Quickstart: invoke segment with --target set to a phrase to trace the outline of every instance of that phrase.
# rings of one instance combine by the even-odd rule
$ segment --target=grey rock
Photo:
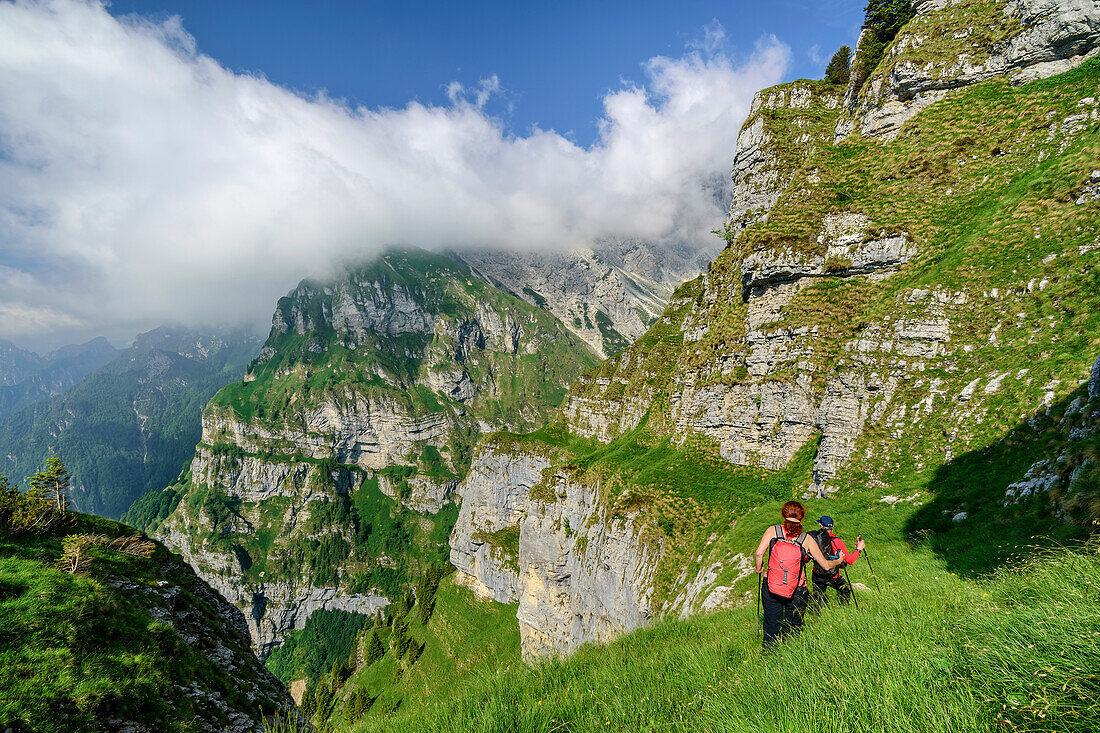
[[[189,687],[176,689],[195,702],[196,729],[205,733],[263,733],[265,724],[258,714],[261,703],[279,710],[281,719],[296,721],[300,730],[311,730],[309,723],[301,717],[283,684],[266,669],[250,648],[249,625],[239,609],[229,603],[223,595],[196,577],[192,569],[172,555],[161,563],[163,580],[152,586],[122,577],[109,576],[105,581],[146,608],[154,619],[171,627],[196,652],[209,660],[228,677],[249,702],[242,707],[236,702],[230,702],[216,687],[216,681],[200,677],[192,681]],[[108,721],[112,730],[144,731],[148,729],[132,721],[119,718]]]
[[[460,491],[464,501],[451,540],[451,559],[459,571],[459,579],[482,595],[504,602],[520,602],[517,614],[521,633],[521,648],[525,659],[567,652],[588,641],[605,641],[648,622],[652,617],[650,602],[657,549],[643,544],[632,518],[610,518],[599,500],[598,489],[571,481],[568,477],[550,470],[552,455],[518,451],[490,442],[483,444]],[[508,527],[519,528],[518,556],[511,556],[477,538]],[[539,487],[538,499],[531,496],[534,487]]]
[[[815,100],[815,93],[809,86],[795,83],[777,90],[765,90],[755,94],[749,115],[738,136],[731,177],[733,187],[730,207],[726,222],[727,230],[737,236],[751,225],[763,221],[798,168],[781,158],[773,147],[773,134],[763,113],[768,110],[802,110],[818,103],[828,109],[839,108],[841,101],[839,94],[826,94]],[[818,140],[808,135],[800,139],[791,155],[809,153],[815,146],[829,140]]]
[[[1088,384],[1088,392],[1090,400],[1100,397],[1100,357],[1098,357],[1092,368],[1090,378]]]
[[[666,245],[631,240],[625,241],[605,240],[586,247],[557,251],[510,251],[481,249],[465,250],[451,255],[464,262],[489,282],[506,290],[534,305],[545,308],[603,357],[641,336],[664,309],[672,293],[681,283],[698,275],[718,249],[700,251],[697,247]],[[608,327],[622,336],[623,343],[613,343],[608,337]],[[602,329],[597,321],[597,311],[607,320]]]
[[[893,139],[906,121],[930,104],[943,98],[948,91],[1006,74],[1014,84],[1052,76],[1074,68],[1095,55],[1100,47],[1100,4],[1092,0],[1011,0],[1005,7],[1006,18],[1018,18],[1023,30],[1017,36],[996,44],[983,58],[980,50],[958,57],[949,67],[914,63],[904,59],[894,64],[888,75],[875,77],[856,100],[852,85],[849,89],[848,107],[855,115],[855,124],[847,120],[836,128],[836,139],[843,139],[857,125],[865,136]],[[907,48],[917,47],[926,40],[920,36],[919,25],[916,21],[902,30],[894,44],[895,52],[904,54]],[[918,4],[918,16],[951,11],[951,2],[939,0]]]

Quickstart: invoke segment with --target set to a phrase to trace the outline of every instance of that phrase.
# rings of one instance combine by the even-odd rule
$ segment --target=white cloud
[[[814,44],[808,49],[807,54],[812,63],[819,66],[825,64],[827,60],[821,53],[821,48],[819,44]]]
[[[681,58],[656,57],[645,63],[646,86],[625,85],[606,94],[598,141],[587,149],[550,130],[512,136],[483,107],[503,87],[495,75],[473,88],[449,85],[449,106],[433,107],[411,102],[402,109],[353,108],[324,96],[306,98],[256,76],[233,73],[199,52],[177,18],[163,22],[113,17],[98,2],[48,0],[0,5],[0,338],[33,330],[59,338],[101,332],[117,335],[169,321],[266,322],[275,300],[301,278],[341,259],[362,255],[384,245],[538,247],[575,246],[607,235],[710,243],[723,214],[714,194],[727,178],[737,131],[756,90],[779,81],[789,64],[789,49],[770,36],[739,64],[720,52],[723,29],[711,23],[702,41]]]

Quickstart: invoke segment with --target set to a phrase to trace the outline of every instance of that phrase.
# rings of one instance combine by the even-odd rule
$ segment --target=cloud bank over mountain
[[[235,73],[201,52],[178,18],[163,21],[113,16],[98,2],[55,0],[0,5],[0,337],[43,342],[102,332],[116,337],[167,320],[244,323],[266,321],[274,300],[302,277],[388,244],[440,247],[570,247],[613,236],[713,244],[709,231],[720,224],[736,135],[756,90],[780,81],[790,62],[789,48],[767,36],[743,59],[722,52],[722,27],[714,25],[679,58],[655,57],[643,63],[644,84],[625,83],[606,93],[598,141],[584,148],[553,130],[533,129],[514,135],[485,105],[506,86],[506,69],[472,89],[449,84],[447,107],[411,102],[401,109],[355,107],[323,95],[306,97],[254,75]]]

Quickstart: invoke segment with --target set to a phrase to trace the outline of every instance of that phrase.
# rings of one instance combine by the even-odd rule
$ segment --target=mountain
[[[1089,633],[1098,567],[1090,550],[1071,549],[1100,522],[1100,359],[1100,5],[1074,0],[923,0],[892,39],[864,32],[848,88],[804,79],[760,91],[738,136],[725,246],[701,276],[674,289],[660,315],[633,341],[592,287],[623,346],[584,314],[584,288],[605,277],[535,276],[544,261],[515,259],[491,266],[396,252],[329,283],[305,283],[280,303],[268,343],[248,377],[211,400],[191,472],[162,494],[168,517],[148,524],[249,615],[255,644],[286,680],[308,680],[301,700],[317,723],[355,730],[620,728],[791,730],[833,719],[867,730],[1057,729],[1048,716],[1094,729],[1097,641]],[[823,625],[762,659],[752,635],[752,550],[792,496],[804,499],[811,517],[829,513],[847,535],[866,534],[880,577],[854,565],[860,609],[828,609],[808,623]],[[532,360],[559,363],[538,402],[485,397],[509,382],[530,395],[529,373],[509,358],[527,342]],[[841,690],[827,674],[809,681],[792,671],[836,651],[852,681]],[[613,357],[588,370],[571,330]],[[757,692],[768,682],[798,706],[770,705]],[[524,670],[516,660],[550,659]]]
[[[519,298],[550,311],[603,358],[616,354],[644,333],[663,310],[676,287],[698,275],[718,250],[703,251],[684,245],[662,245],[648,242],[604,240],[591,247],[557,251],[534,251],[464,250],[453,255],[491,282]]]
[[[82,344],[65,346],[50,353],[43,357],[19,348],[7,341],[0,341],[0,420],[26,406],[63,393],[89,374],[115,358],[118,352],[106,339],[100,337]]]
[[[923,0],[895,38],[884,41],[865,28],[848,88],[803,79],[759,92],[738,138],[725,248],[700,277],[678,288],[646,334],[575,381],[549,424],[532,433],[503,432],[482,436],[458,493],[462,506],[449,542],[454,573],[444,599],[426,596],[426,623],[411,604],[390,608],[380,627],[356,636],[361,647],[377,631],[382,656],[359,655],[313,680],[305,695],[314,718],[342,730],[507,730],[528,729],[797,730],[827,724],[858,730],[1092,730],[1098,725],[1094,594],[1100,579],[1094,546],[1080,544],[1100,522],[1100,61],[1100,5],[1073,0]],[[753,631],[756,584],[750,553],[792,496],[805,501],[809,517],[831,514],[845,537],[867,536],[869,556],[851,568],[859,607],[829,608],[807,620],[808,629],[763,658]],[[516,666],[507,648],[498,664],[458,650],[481,669],[456,686],[448,663],[407,652],[451,640],[449,618],[475,602],[454,588],[516,613],[521,656],[542,663]],[[487,621],[483,643],[506,644],[512,632]],[[804,673],[813,660],[827,660],[842,676]]]
[[[1091,3],[985,3],[919,2],[915,16],[885,50],[875,70],[844,90],[824,82],[796,81],[759,92],[738,138],[727,246],[702,276],[677,290],[664,313],[642,338],[574,383],[552,425],[531,435],[492,435],[481,442],[459,494],[463,505],[450,542],[460,581],[501,602],[516,602],[524,655],[565,652],[665,618],[737,604],[751,548],[735,527],[757,508],[793,494],[874,508],[895,506],[909,518],[890,526],[900,536],[930,533],[958,569],[990,564],[985,540],[993,527],[1014,544],[1042,534],[1064,539],[1080,536],[1097,516],[1093,428],[1080,410],[1091,368],[1100,350],[1100,170],[1100,60],[1100,8]]]
[[[182,554],[204,578],[247,613],[257,651],[265,657],[317,610],[372,613],[396,598],[427,568],[447,561],[447,537],[455,520],[454,489],[468,470],[472,449],[480,433],[501,429],[530,430],[540,426],[563,398],[568,384],[598,361],[594,351],[547,311],[504,292],[455,259],[417,250],[391,250],[328,281],[304,281],[278,303],[267,342],[241,382],[220,389],[203,412],[202,434],[189,469],[180,482],[143,500],[130,515]]]
[[[15,481],[39,471],[48,457],[57,454],[73,473],[73,500],[83,511],[119,518],[137,498],[152,489],[160,489],[178,476],[200,435],[200,414],[203,406],[218,389],[239,376],[258,348],[258,339],[247,333],[231,331],[204,332],[190,329],[165,327],[139,335],[130,347],[63,394],[24,408],[0,422],[0,472]]]

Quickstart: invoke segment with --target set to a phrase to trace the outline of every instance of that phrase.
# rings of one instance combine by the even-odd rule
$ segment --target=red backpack
[[[787,538],[781,525],[774,528],[776,536],[770,541],[767,579],[769,591],[774,595],[784,598],[791,598],[801,583],[805,553],[803,549],[803,544],[808,535],[803,533],[793,540]]]

